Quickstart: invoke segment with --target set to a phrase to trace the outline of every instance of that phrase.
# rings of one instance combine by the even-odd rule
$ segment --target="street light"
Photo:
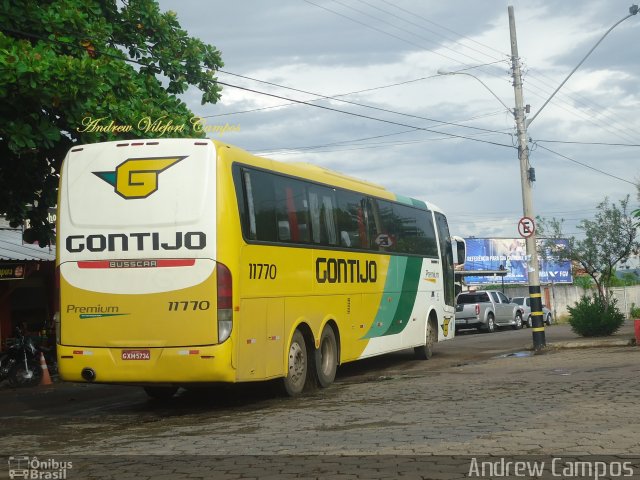
[[[629,9],[629,14],[617,22],[610,28],[604,34],[563,81],[531,119],[526,119],[523,99],[522,82],[517,44],[513,6],[508,6],[511,46],[511,57],[514,83],[515,107],[512,111],[484,82],[474,75],[464,72],[447,72],[439,69],[437,74],[446,75],[466,75],[476,79],[504,106],[514,115],[518,140],[518,155],[520,163],[520,169],[523,203],[523,221],[530,221],[534,218],[531,191],[531,183],[536,179],[529,168],[529,157],[527,128],[561,88],[586,59],[614,28],[628,18],[637,14],[639,10],[638,5],[632,5]],[[529,285],[529,295],[531,299],[531,305],[533,345],[536,351],[541,350],[546,344],[543,319],[541,294],[539,278],[539,268],[536,244],[535,224],[526,238],[526,250],[529,261],[528,281]]]
[[[617,22],[605,32],[603,36],[598,41],[589,51],[572,71],[567,76],[540,108],[531,118],[526,120],[526,126],[528,127],[542,110],[556,94],[560,89],[598,46],[604,39],[614,28],[625,20],[637,14],[639,10],[639,6],[634,4],[629,9],[629,14]]]
[[[483,85],[507,110],[513,114],[512,109],[508,106],[488,87],[481,79],[474,75],[466,72],[455,72],[449,71],[442,69],[438,69],[437,72],[440,75],[465,75],[473,78]]]

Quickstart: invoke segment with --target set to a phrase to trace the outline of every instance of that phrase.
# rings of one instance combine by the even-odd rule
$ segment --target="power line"
[[[356,117],[404,127],[412,128],[416,130],[425,131],[441,135],[445,135],[450,137],[463,139],[510,148],[514,148],[513,145],[507,145],[485,140],[482,140],[435,130],[423,127],[419,127],[398,122],[378,118],[325,106],[289,98],[274,94],[259,91],[249,88],[217,81],[218,84],[258,94],[306,105],[322,109]]]
[[[425,49],[424,46],[415,43],[406,39],[390,33],[386,31],[358,20],[350,16],[343,14],[332,9],[315,3],[309,0],[304,0],[305,2],[335,14],[383,34],[388,35],[405,42],[417,47],[431,52],[458,63],[459,61],[450,57],[441,54],[432,50]],[[345,4],[337,0],[332,0],[336,3],[371,18],[381,21],[381,19],[379,18]],[[411,32],[409,32],[405,29],[402,29],[386,21],[382,20],[385,23],[401,30],[416,35]],[[370,6],[371,5],[361,0],[357,0],[363,3]],[[460,54],[468,58],[473,58],[464,54]],[[450,50],[450,48],[444,47]],[[474,58],[473,60],[478,60]]]
[[[587,168],[610,177],[621,181],[635,186],[635,183],[625,179],[621,178],[609,173],[603,171],[584,163],[578,161],[560,153],[552,150],[541,145],[538,147],[565,159],[572,162]]]
[[[631,144],[617,143],[595,142],[584,142],[572,141],[550,140],[542,140],[538,139],[534,141],[537,143],[541,142],[546,143],[574,144],[581,145],[590,145],[611,146],[634,147],[640,147],[640,144]]]
[[[435,130],[382,119],[365,115],[307,102],[256,90],[216,80],[217,84],[261,95],[277,98],[283,100],[352,116],[422,131],[426,131],[454,138],[464,139],[504,147],[513,148],[513,146],[490,141],[477,139]],[[52,39],[38,35],[5,28],[6,31],[25,36],[76,48],[84,50],[84,47],[68,42],[64,42],[57,39]],[[119,55],[96,49],[94,52],[123,61],[139,65],[149,68],[151,67],[140,61],[124,57],[121,51]],[[440,123],[447,123],[421,117],[414,117]],[[486,130],[474,127],[470,127],[462,125],[455,125],[467,128],[473,128],[478,130]],[[493,133],[504,133],[488,130],[486,131]],[[298,90],[290,87],[281,87],[293,90]],[[152,67],[160,73],[162,72],[156,67]],[[370,107],[368,108],[379,109],[376,107]],[[305,93],[314,95],[313,93],[305,92]],[[233,74],[237,76],[242,77],[241,75]]]
[[[255,148],[250,151],[264,153],[274,154],[272,152],[282,155],[300,153],[300,151],[311,151],[316,150],[315,153],[347,151],[355,150],[359,148],[349,149],[338,149],[322,151],[317,151],[320,148],[329,148],[334,146],[338,147],[343,146],[354,146],[371,145],[373,144],[361,144],[358,142],[374,139],[382,138],[410,133],[415,133],[416,129],[410,129],[392,133],[368,137],[345,140],[319,145],[288,147]],[[421,143],[429,141],[437,141],[451,138],[433,138],[420,140],[387,142],[380,142],[372,145],[392,146],[415,143]],[[463,121],[468,121],[498,114],[503,111],[493,113],[470,118]],[[482,133],[477,135],[487,135],[486,133]],[[375,147],[366,147],[370,149]]]
[[[300,153],[300,150],[307,151],[313,151],[313,153],[341,152],[346,151],[362,150],[366,149],[390,147],[415,144],[436,141],[452,140],[454,138],[448,137],[439,137],[437,138],[433,138],[417,140],[412,140],[388,142],[381,142],[365,144],[353,144],[353,148],[336,148],[329,150],[317,150],[321,148],[329,148],[332,146],[340,147],[341,146],[349,146],[349,144],[337,145],[330,144],[317,146],[303,147],[298,150],[294,148],[268,149],[252,149],[253,152],[259,152],[264,155],[269,154],[287,155]],[[485,133],[481,134],[476,134],[479,136],[488,134]],[[399,132],[403,134],[407,132]]]
[[[469,213],[449,212],[451,213],[455,213],[459,216],[471,216],[475,217],[482,216],[489,216],[495,219],[495,216],[515,214],[520,214],[523,212],[514,211],[510,210],[508,211],[489,212],[485,212],[482,214]],[[547,214],[551,213],[556,214],[577,214],[592,211],[594,212],[598,210],[594,208],[589,209],[571,210],[564,210],[556,211],[550,210],[546,211]]]
[[[441,25],[426,18],[399,6],[386,0],[379,0],[386,4],[404,12],[421,19],[437,27],[450,32],[461,38],[462,38],[493,51],[502,56],[510,57],[508,53],[502,52],[492,47],[472,39],[455,31]],[[466,48],[470,48],[469,47],[462,45]],[[444,39],[448,37],[443,36]]]
[[[327,96],[322,95],[315,99],[309,100],[310,101],[315,101],[321,99],[338,99],[338,97],[348,96],[363,93],[405,85],[442,76],[439,74],[428,76],[396,83],[375,87],[339,94]],[[247,110],[213,115],[205,116],[200,118],[212,118],[222,116],[227,116],[236,114],[253,113],[253,112],[295,105],[297,103],[288,103],[277,105]],[[461,72],[495,64],[496,63],[502,63],[502,61],[498,61],[474,66],[458,70],[455,72]],[[229,72],[219,70],[217,71],[226,74],[240,76],[240,75]],[[269,84],[269,82],[265,82],[261,80],[254,79],[250,77],[243,77],[248,79]],[[289,88],[284,86],[273,83],[271,84],[283,88]]]
[[[431,75],[433,76],[422,77],[420,78],[392,84],[376,87],[340,94],[325,97],[325,96],[320,97],[321,100],[323,98],[334,99],[338,97],[351,95],[373,91],[398,86],[404,85],[436,77],[437,75]],[[202,118],[211,118],[223,116],[227,116],[237,114],[251,113],[253,112],[295,105],[297,103],[287,103],[278,105],[253,109],[249,110],[212,115],[201,117]],[[217,70],[223,73],[227,73],[226,71]],[[313,101],[318,99],[314,99]]]
[[[336,96],[331,97],[304,90],[286,86],[246,76],[225,71],[219,70],[222,73],[268,85],[314,96],[318,98],[306,101],[309,102],[314,101],[319,99],[336,100],[343,103],[401,116],[423,120],[425,120],[439,124],[459,127],[486,132],[493,133],[505,134],[504,132],[476,127],[450,122],[443,121],[421,116],[394,111],[392,110],[368,105],[357,102],[336,98]],[[294,101],[295,104],[300,102]]]
[[[478,60],[471,56],[461,52],[459,52],[443,44],[420,35],[404,28],[398,26],[387,20],[390,15],[408,23],[412,24],[430,32],[435,33],[416,24],[400,17],[390,12],[371,5],[362,0],[358,0],[359,2],[369,6],[382,12],[385,14],[385,18],[380,18],[346,4],[338,0],[332,0],[336,3],[355,12],[387,25],[398,30],[433,44],[440,48],[445,49],[472,60],[472,61],[477,62]],[[428,51],[435,53],[432,49]],[[489,57],[495,59],[495,57]]]
[[[584,102],[574,99],[569,95],[560,92],[553,103],[556,108],[563,110],[573,116],[584,120],[610,133],[616,137],[629,140],[635,137],[631,134],[625,133],[623,128],[614,127],[615,123],[610,122],[606,123],[598,119],[591,112],[592,108]],[[530,88],[529,92],[534,96],[544,100],[550,91],[540,87],[536,87],[533,91]],[[563,99],[565,96],[577,103],[585,106],[586,111],[581,110],[575,105],[568,101]],[[532,78],[527,76],[528,84],[531,86]],[[540,82],[544,85],[548,86],[545,82]],[[536,89],[542,94],[538,93]],[[549,87],[549,89],[554,87]]]
[[[297,104],[305,105],[329,111],[380,122],[409,128],[420,131],[425,131],[453,138],[463,139],[503,147],[514,148],[513,145],[507,145],[485,140],[443,132],[431,129],[378,118],[325,106],[294,99],[231,84],[224,82],[216,81],[217,84],[261,95],[277,98]],[[559,153],[541,145],[539,147],[549,152],[597,172],[635,186],[635,183],[629,181],[608,173]],[[85,48],[75,44],[15,30],[3,28],[8,32],[49,42],[53,42],[83,50]],[[492,133],[505,133],[472,127],[415,116],[346,101],[339,100],[360,106],[435,122],[480,130]],[[130,63],[136,64],[149,68],[149,66],[139,61],[123,56],[121,51],[119,55],[95,49],[97,53]],[[292,90],[314,95],[313,93],[308,92],[246,77],[228,72],[222,72]],[[158,73],[162,72],[155,67]],[[312,2],[305,0],[308,4]]]
[[[419,24],[402,17],[388,10],[383,9],[369,3],[364,0],[356,0],[359,2],[379,11],[388,16],[392,16],[402,21],[426,31],[431,33],[446,40],[452,40],[460,46],[473,51],[479,54],[495,60],[497,58],[475,48],[465,45],[458,41],[447,36],[425,27]],[[415,17],[420,18],[432,24],[436,25],[440,28],[445,28],[441,26],[405,9],[396,6],[396,8],[410,14]],[[509,55],[497,52],[506,59]],[[455,50],[442,46],[444,47],[455,52]],[[461,35],[456,33],[457,37]]]
[[[316,7],[332,13],[368,28],[406,43],[419,48],[452,61],[458,64],[463,63],[456,59],[435,51],[427,49],[423,46],[399,36],[376,27],[360,21],[352,17],[345,15],[327,7],[315,3],[309,0],[302,0]],[[358,10],[343,4],[342,5],[353,10],[358,11]],[[342,4],[336,0],[333,1],[340,4]],[[448,48],[441,45],[438,45],[444,48]],[[463,55],[469,58],[473,58],[466,55]]]
[[[464,65],[465,67],[469,67],[469,65],[463,63],[457,59],[448,56],[427,48],[414,42],[398,36],[376,27],[368,24],[324,6],[316,4],[309,0],[304,0],[305,2],[335,14],[378,32],[392,37],[431,53],[435,54],[452,61],[457,65]],[[374,17],[362,11],[349,6],[337,0],[333,0],[333,1],[350,9],[380,21],[379,17]],[[454,52],[478,62],[478,59],[474,58],[462,53],[456,52],[453,49]],[[440,47],[449,49],[451,48],[438,44]],[[383,22],[398,28],[392,24],[383,20]],[[506,60],[501,60],[495,63],[501,62]]]

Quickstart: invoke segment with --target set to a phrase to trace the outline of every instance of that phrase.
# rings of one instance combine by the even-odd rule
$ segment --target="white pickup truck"
[[[456,331],[461,329],[470,328],[475,328],[491,333],[498,327],[505,326],[510,326],[515,329],[522,329],[523,321],[523,310],[522,306],[511,302],[503,293],[496,291],[479,290],[479,291],[462,292],[457,296],[456,303],[456,311],[455,315]]]

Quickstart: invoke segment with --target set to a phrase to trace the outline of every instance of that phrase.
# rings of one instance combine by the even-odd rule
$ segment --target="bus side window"
[[[358,194],[344,191],[339,191],[336,196],[337,198],[337,207],[336,211],[338,223],[338,229],[340,232],[340,245],[349,248],[363,248],[362,245],[366,240],[366,236],[363,240],[362,234],[365,229],[363,224],[364,220],[362,213],[362,204],[364,197]]]
[[[386,245],[386,251],[404,254],[414,254],[437,258],[438,253],[436,241],[436,236],[431,213],[427,210],[384,200],[377,200],[376,203],[382,228],[376,239],[376,244],[381,247]]]
[[[323,227],[326,229],[327,241],[330,245],[337,245],[338,241],[337,240],[334,202],[333,196],[327,195],[323,196],[322,209],[322,217],[324,220]]]
[[[336,230],[335,213],[334,205],[335,203],[333,190],[325,187],[315,186],[309,186],[309,213],[311,225],[312,237],[312,241],[317,244],[326,245],[337,245],[338,243]]]
[[[306,243],[310,241],[309,215],[309,202],[307,198],[306,188],[303,182],[287,178],[276,178],[275,182],[276,210],[278,230],[278,240],[282,241],[298,243]]]
[[[309,207],[310,218],[312,233],[312,241],[317,244],[321,243],[321,231],[320,222],[321,210],[319,204],[319,197],[318,193],[310,189],[309,194]]]
[[[449,231],[447,219],[442,213],[434,212],[440,247],[441,262],[443,271],[444,291],[444,296],[445,304],[452,306],[455,305],[455,297],[454,282],[455,278],[454,269],[452,242]]]
[[[367,217],[365,208],[366,206],[366,199],[363,199],[357,211],[357,219],[359,236],[360,244],[360,248],[367,249],[370,247],[369,242],[367,231]]]
[[[379,241],[379,235],[383,232],[383,228],[379,205],[377,200],[373,198],[367,198],[365,201],[366,204],[365,213],[368,218],[368,235],[370,239],[370,248],[381,251],[385,251],[386,249]]]
[[[243,227],[247,238],[255,240],[270,241],[276,241],[277,239],[275,202],[273,180],[273,176],[265,173],[251,170],[243,170],[243,179],[247,208],[242,210],[247,219],[243,219]]]

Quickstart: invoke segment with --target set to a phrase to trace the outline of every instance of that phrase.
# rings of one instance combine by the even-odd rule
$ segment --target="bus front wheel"
[[[308,355],[305,341],[301,332],[297,329],[293,336],[289,347],[288,356],[288,368],[286,377],[284,377],[284,387],[288,396],[296,396],[302,393],[306,383],[308,367]]]
[[[320,387],[325,388],[334,382],[337,368],[338,356],[337,344],[334,331],[329,325],[325,325],[320,340],[320,346],[315,352],[315,362],[316,376]]]
[[[425,344],[419,347],[415,347],[414,350],[415,356],[419,359],[423,360],[427,360],[431,358],[433,354],[434,345],[437,341],[437,332],[436,328],[435,323],[432,319],[429,319],[426,326]]]

